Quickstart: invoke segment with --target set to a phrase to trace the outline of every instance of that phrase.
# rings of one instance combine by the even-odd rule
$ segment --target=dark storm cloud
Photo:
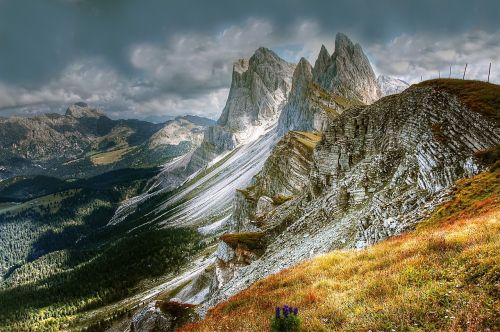
[[[293,62],[301,55],[313,59],[322,42],[331,48],[333,35],[338,31],[346,32],[365,47],[370,57],[387,57],[379,61],[373,59],[378,70],[405,77],[409,75],[404,66],[406,60],[408,68],[417,68],[421,71],[430,70],[428,62],[432,60],[431,51],[421,51],[429,57],[410,60],[411,47],[399,52],[402,58],[398,67],[394,65],[387,47],[392,44],[400,47],[404,42],[397,38],[404,36],[420,47],[428,41],[435,44],[429,49],[436,50],[436,40],[454,40],[447,47],[461,43],[461,37],[472,31],[480,31],[485,47],[495,48],[498,40],[490,37],[500,29],[499,17],[500,1],[405,1],[395,0],[379,1],[367,0],[333,1],[265,0],[243,1],[87,0],[0,0],[0,108],[64,103],[81,98],[115,110],[122,109],[131,117],[145,117],[157,112],[178,113],[187,112],[216,116],[223,104],[230,81],[232,60],[250,56],[253,50],[261,45],[275,49]],[[467,48],[463,57],[456,56],[457,61],[467,57]]]

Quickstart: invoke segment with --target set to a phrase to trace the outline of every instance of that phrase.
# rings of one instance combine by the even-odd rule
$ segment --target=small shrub
[[[301,320],[298,316],[298,308],[289,307],[288,305],[284,305],[283,308],[277,307],[275,309],[275,314],[272,319],[271,330],[273,332],[293,332],[300,331],[301,324]]]

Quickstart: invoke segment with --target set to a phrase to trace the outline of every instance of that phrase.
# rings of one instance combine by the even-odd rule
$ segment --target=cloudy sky
[[[360,43],[370,59],[377,74],[386,74],[412,82],[447,74],[451,64],[453,77],[461,77],[464,64],[469,63],[467,78],[486,80],[489,63],[492,62],[492,81],[500,84],[500,1],[394,0],[379,1],[367,0],[330,1],[310,0],[254,0],[250,1],[218,0],[0,0],[0,116],[64,110],[71,103],[82,100],[101,108],[114,118],[135,118],[159,121],[169,117],[188,113],[217,118],[223,108],[229,90],[233,60],[249,56],[261,45],[270,48],[288,61],[295,62],[303,56],[313,63],[322,44],[333,50],[335,33],[344,32],[354,41]]]

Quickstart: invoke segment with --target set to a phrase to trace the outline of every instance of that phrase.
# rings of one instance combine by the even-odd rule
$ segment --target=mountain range
[[[448,245],[421,235],[405,235],[424,224],[437,223],[428,231],[434,237],[445,232],[444,219],[455,230],[466,222],[460,211],[476,206],[492,229],[473,246],[490,260],[480,263],[489,279],[461,280],[461,287],[477,284],[494,287],[493,251],[480,248],[497,245],[498,225],[498,163],[500,88],[490,83],[460,80],[433,80],[410,86],[406,82],[375,73],[361,46],[342,34],[337,34],[333,54],[323,45],[313,66],[304,57],[296,64],[289,63],[267,48],[258,48],[250,58],[235,61],[228,99],[218,121],[186,116],[159,125],[132,120],[112,120],[83,102],[70,106],[66,115],[46,115],[29,119],[17,118],[1,119],[0,128],[4,181],[0,182],[0,195],[5,203],[0,208],[0,246],[4,258],[1,265],[0,302],[0,329],[155,331],[269,330],[269,320],[235,317],[241,306],[264,317],[283,301],[293,299],[305,307],[304,324],[308,330],[390,329],[407,328],[407,317],[386,316],[386,326],[375,317],[367,323],[361,314],[382,307],[385,294],[369,285],[352,305],[353,315],[313,307],[343,305],[326,298],[325,292],[339,292],[344,285],[338,278],[343,264],[351,269],[344,274],[358,278],[374,267],[366,265],[399,251],[411,258],[416,251],[411,241],[426,241],[438,247]],[[477,301],[477,311],[490,310],[495,292],[467,292],[467,298],[449,301],[440,288],[421,308],[438,311],[453,310],[463,302]],[[422,328],[444,330],[454,330],[454,322],[423,315],[415,322]],[[407,270],[415,284],[436,281],[430,277]],[[494,319],[486,313],[477,327],[494,328]],[[408,250],[385,248],[408,237]],[[288,270],[294,281],[309,291],[302,294],[300,288],[286,282]],[[379,267],[395,271],[396,258]],[[353,268],[349,264],[359,259],[358,254],[370,256]],[[317,275],[315,283],[303,276],[308,273]],[[468,268],[457,257],[457,269]],[[475,180],[485,189],[478,194]],[[334,251],[332,259],[321,255]],[[462,181],[468,181],[472,195]],[[282,292],[272,294],[272,286]]]
[[[43,175],[65,177],[80,177],[99,174],[109,170],[129,167],[161,165],[168,160],[183,154],[199,145],[205,128],[214,122],[208,119],[191,116],[180,117],[162,124],[157,124],[136,120],[112,120],[101,112],[83,102],[78,102],[68,108],[65,115],[55,114],[47,114],[31,118],[13,117],[0,119],[0,179],[16,176]]]

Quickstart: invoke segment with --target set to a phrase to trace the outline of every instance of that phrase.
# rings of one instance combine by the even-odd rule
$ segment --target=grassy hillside
[[[457,96],[460,101],[473,111],[481,114],[495,121],[498,127],[500,124],[500,85],[480,81],[453,79],[435,79],[421,82],[416,86],[430,86],[435,88]]]
[[[482,331],[488,328],[492,331],[500,331],[499,301],[500,262],[500,170],[498,169],[459,181],[451,201],[444,204],[413,232],[396,237],[360,251],[335,251],[303,263],[262,280],[209,311],[205,320],[184,327],[182,331],[269,331],[274,308],[286,304],[299,308],[304,331]]]

